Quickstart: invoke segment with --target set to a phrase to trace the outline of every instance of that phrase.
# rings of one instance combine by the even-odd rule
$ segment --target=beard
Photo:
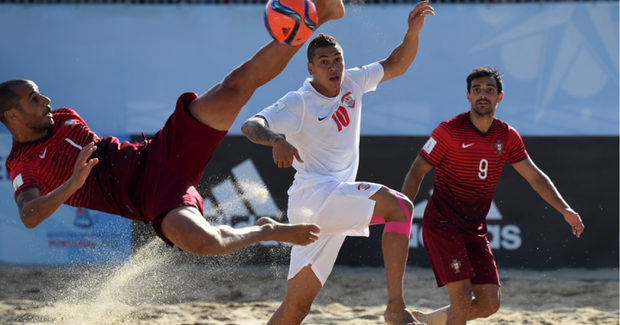
[[[47,117],[47,112],[46,115],[40,116],[33,115],[29,115],[26,120],[26,124],[28,128],[34,131],[41,132],[43,132],[53,126],[54,122],[53,118],[48,116]]]
[[[497,104],[487,100],[480,100],[472,104],[471,107],[474,112],[481,116],[492,115],[494,115],[496,108]],[[480,106],[479,103],[484,103],[487,105],[485,106]]]

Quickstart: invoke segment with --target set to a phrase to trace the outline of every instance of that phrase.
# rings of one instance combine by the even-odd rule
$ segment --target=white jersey
[[[346,70],[338,97],[326,97],[315,90],[311,83],[312,79],[308,78],[299,90],[288,93],[274,104],[258,113],[265,118],[274,132],[284,134],[287,141],[298,150],[303,163],[293,160],[293,166],[297,171],[293,185],[289,190],[289,194],[301,189],[335,179],[341,182],[351,182],[355,181],[359,163],[359,148],[362,101],[362,95],[367,92],[374,91],[384,75],[383,67],[378,62],[365,66]]]

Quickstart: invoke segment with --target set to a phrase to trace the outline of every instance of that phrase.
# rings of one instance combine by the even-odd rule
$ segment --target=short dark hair
[[[502,75],[498,69],[487,67],[480,67],[475,69],[468,75],[467,80],[467,90],[469,94],[471,89],[471,84],[474,79],[485,77],[492,77],[496,82],[498,94],[502,92],[503,86]]]
[[[311,63],[315,55],[315,52],[317,48],[325,47],[330,46],[339,46],[339,44],[335,38],[329,35],[321,33],[316,37],[308,44],[307,49],[307,54],[308,62]]]
[[[18,94],[14,92],[11,88],[18,85],[26,84],[30,82],[29,80],[21,79],[12,79],[0,83],[0,121],[6,125],[6,119],[3,113],[13,108],[22,109],[19,103],[19,98]]]

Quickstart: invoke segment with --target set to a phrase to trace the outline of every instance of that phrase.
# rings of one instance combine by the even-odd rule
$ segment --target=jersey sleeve
[[[33,165],[23,161],[17,163],[12,166],[7,166],[13,187],[15,191],[14,198],[17,198],[17,195],[23,191],[29,188],[34,187],[42,188],[42,180],[40,176],[37,172],[38,168]]]
[[[304,104],[302,98],[295,92],[290,92],[275,103],[259,112],[258,115],[262,116],[267,120],[270,129],[277,133],[288,134],[294,134],[300,131],[303,119]]]
[[[435,166],[441,162],[449,149],[452,138],[449,127],[446,122],[442,122],[433,132],[431,136],[422,148],[419,153],[420,156],[432,165]]]
[[[528,154],[525,148],[525,146],[521,137],[517,130],[509,126],[508,135],[508,146],[509,150],[507,154],[507,161],[512,164],[519,162],[527,158]]]
[[[364,93],[376,90],[377,86],[381,81],[384,75],[383,66],[379,63],[376,62],[365,66],[353,68],[347,70],[347,74],[350,79],[359,85]]]

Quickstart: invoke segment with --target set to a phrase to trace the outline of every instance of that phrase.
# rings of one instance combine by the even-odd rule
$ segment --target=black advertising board
[[[489,239],[499,267],[521,267],[535,269],[548,269],[566,267],[593,268],[619,266],[619,144],[618,137],[523,137],[527,151],[537,166],[549,176],[565,199],[583,218],[586,228],[580,239],[575,238],[561,214],[545,202],[510,165],[506,165],[500,179],[488,217]],[[211,222],[238,225],[250,224],[259,216],[266,215],[286,221],[287,190],[293,180],[293,168],[281,169],[273,164],[271,148],[254,144],[242,136],[227,136],[215,153],[197,190],[205,197],[205,215]],[[360,144],[360,165],[357,180],[383,184],[400,191],[405,174],[428,137],[368,137],[362,137]],[[381,238],[382,226],[371,226],[371,237],[347,237],[336,263],[351,265],[382,265]],[[432,170],[425,178],[415,202],[414,221],[408,265],[429,266],[422,243],[420,225],[421,217],[433,183],[434,174]],[[287,247],[271,245],[252,247],[241,253],[243,261],[236,261],[232,264],[257,263],[287,263]],[[252,180],[267,188],[267,202],[248,199],[241,183],[241,174],[249,174]],[[138,224],[135,228],[137,234],[142,234],[145,227]],[[138,236],[134,236],[137,247],[145,241]],[[228,199],[232,195],[239,199]]]

